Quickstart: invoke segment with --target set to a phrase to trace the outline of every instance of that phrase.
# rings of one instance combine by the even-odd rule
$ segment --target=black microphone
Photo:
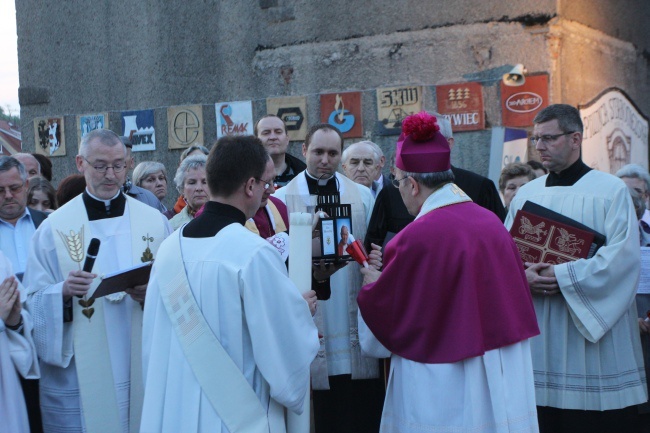
[[[83,271],[87,272],[91,272],[100,247],[100,240],[96,238],[92,238],[89,245],[86,255],[86,257],[83,268]]]
[[[96,258],[98,253],[100,244],[100,240],[96,238],[92,238],[89,245],[86,255],[85,262],[84,261],[83,271],[91,273]],[[81,294],[76,296],[79,298],[82,298]],[[72,320],[70,317],[70,321]]]

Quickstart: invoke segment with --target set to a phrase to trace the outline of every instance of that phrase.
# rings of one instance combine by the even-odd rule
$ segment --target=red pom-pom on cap
[[[436,117],[424,111],[420,112],[406,117],[402,122],[402,131],[404,135],[409,136],[413,140],[418,142],[430,140],[440,129]]]

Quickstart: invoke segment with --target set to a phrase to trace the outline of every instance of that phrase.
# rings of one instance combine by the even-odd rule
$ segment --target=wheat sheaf
[[[74,262],[78,263],[79,269],[82,269],[80,264],[84,258],[84,251],[83,247],[84,243],[83,230],[83,224],[78,233],[76,233],[71,229],[69,236],[58,230],[57,231],[61,237],[70,257]]]

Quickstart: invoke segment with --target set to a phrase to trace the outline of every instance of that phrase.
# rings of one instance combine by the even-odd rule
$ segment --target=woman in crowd
[[[56,191],[48,180],[39,176],[29,179],[28,198],[27,202],[29,207],[44,212],[51,212],[57,209]]]
[[[135,185],[146,189],[150,191],[159,199],[162,204],[167,194],[167,175],[165,166],[162,163],[153,161],[145,161],[138,164],[134,170],[132,180]],[[166,207],[164,212],[167,212]]]
[[[189,156],[198,155],[204,155],[207,157],[209,151],[206,147],[199,144],[196,144],[189,147],[182,152],[180,158],[181,164],[183,160]],[[186,202],[181,194],[178,198],[173,208],[164,213],[167,218],[170,219],[175,215],[181,212],[184,207],[186,206]]]
[[[520,187],[532,180],[536,178],[535,174],[529,165],[521,163],[510,163],[503,168],[499,180],[499,189],[503,197],[505,209],[508,209],[510,203],[515,196]]]
[[[209,191],[207,186],[205,166],[208,158],[204,155],[196,155],[185,158],[181,163],[176,173],[174,180],[178,190],[184,198],[186,205],[183,209],[170,220],[170,223],[175,230],[187,222],[194,218],[195,214],[209,198]]]

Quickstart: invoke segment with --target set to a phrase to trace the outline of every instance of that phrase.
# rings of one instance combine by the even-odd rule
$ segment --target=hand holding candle
[[[357,239],[346,247],[346,251],[356,262],[365,267],[368,268],[368,261],[369,257],[361,241]]]

